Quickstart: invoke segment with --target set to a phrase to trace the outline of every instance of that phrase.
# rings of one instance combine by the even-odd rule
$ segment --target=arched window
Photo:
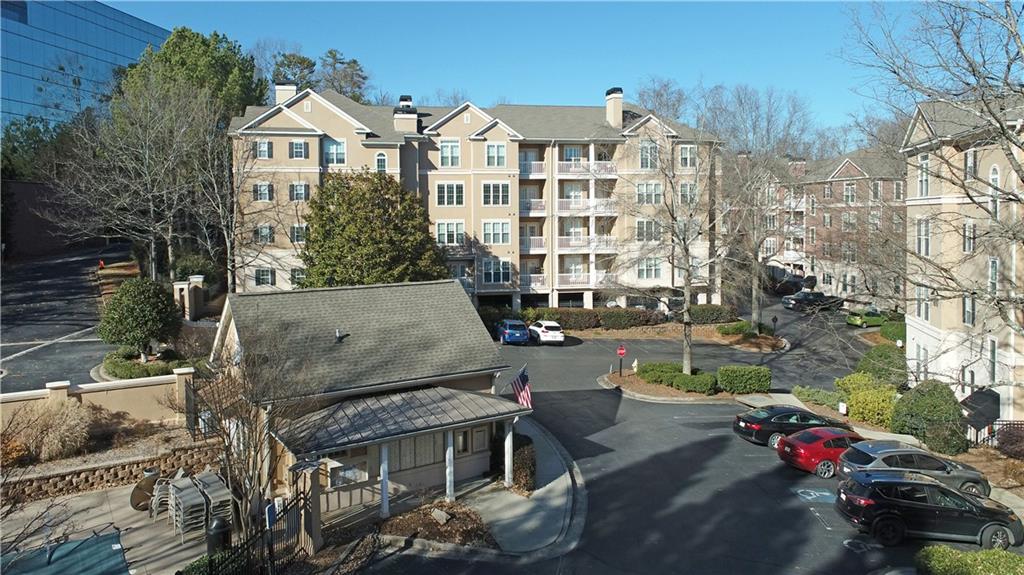
[[[991,186],[990,191],[989,208],[990,214],[993,219],[998,219],[999,215],[1000,176],[998,166],[993,164],[990,170],[989,182]]]
[[[387,158],[385,153],[380,152],[376,154],[376,171],[380,173],[385,173],[387,170]]]
[[[997,165],[992,165],[990,172],[990,176],[989,180],[991,185],[995,188],[999,188],[1000,177],[999,170]]]

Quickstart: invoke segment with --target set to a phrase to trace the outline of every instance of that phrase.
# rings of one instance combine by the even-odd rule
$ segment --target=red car
[[[777,452],[781,460],[792,466],[805,471],[814,473],[823,479],[834,476],[840,455],[852,444],[864,440],[856,433],[848,430],[832,427],[819,427],[798,432],[781,439],[777,446]]]

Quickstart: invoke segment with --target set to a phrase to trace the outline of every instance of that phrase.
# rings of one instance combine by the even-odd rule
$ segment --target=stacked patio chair
[[[180,467],[172,477],[166,477],[157,479],[154,485],[149,510],[150,517],[155,521],[159,513],[161,508],[168,509],[170,500],[170,482],[186,477],[186,470]]]
[[[212,521],[216,517],[222,517],[230,523],[232,519],[232,498],[229,490],[219,475],[208,469],[193,477],[195,484],[206,498],[208,505],[208,521]]]
[[[184,541],[185,532],[196,530],[202,531],[205,527],[206,515],[206,501],[199,489],[195,486],[190,478],[181,478],[170,483],[170,501],[169,510],[173,520],[175,532],[180,533],[182,545]]]

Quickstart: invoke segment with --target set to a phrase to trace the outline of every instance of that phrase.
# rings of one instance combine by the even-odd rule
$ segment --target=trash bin
[[[206,533],[207,545],[207,555],[212,556],[222,551],[229,549],[231,544],[231,526],[229,521],[222,517],[215,517],[210,523]]]
[[[148,467],[143,469],[143,474],[144,478],[147,478],[155,476],[159,476],[160,472],[160,467]]]

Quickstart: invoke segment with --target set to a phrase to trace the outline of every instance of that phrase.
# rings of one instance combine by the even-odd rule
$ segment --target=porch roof
[[[978,389],[960,402],[962,408],[967,411],[966,421],[973,429],[980,430],[1000,419],[1000,394],[992,389]]]
[[[434,431],[439,431],[471,424],[497,421],[531,413],[532,409],[496,395],[439,387],[428,386],[414,389],[349,398],[294,419],[277,432],[277,438],[296,456],[318,455],[342,449],[366,445]]]

